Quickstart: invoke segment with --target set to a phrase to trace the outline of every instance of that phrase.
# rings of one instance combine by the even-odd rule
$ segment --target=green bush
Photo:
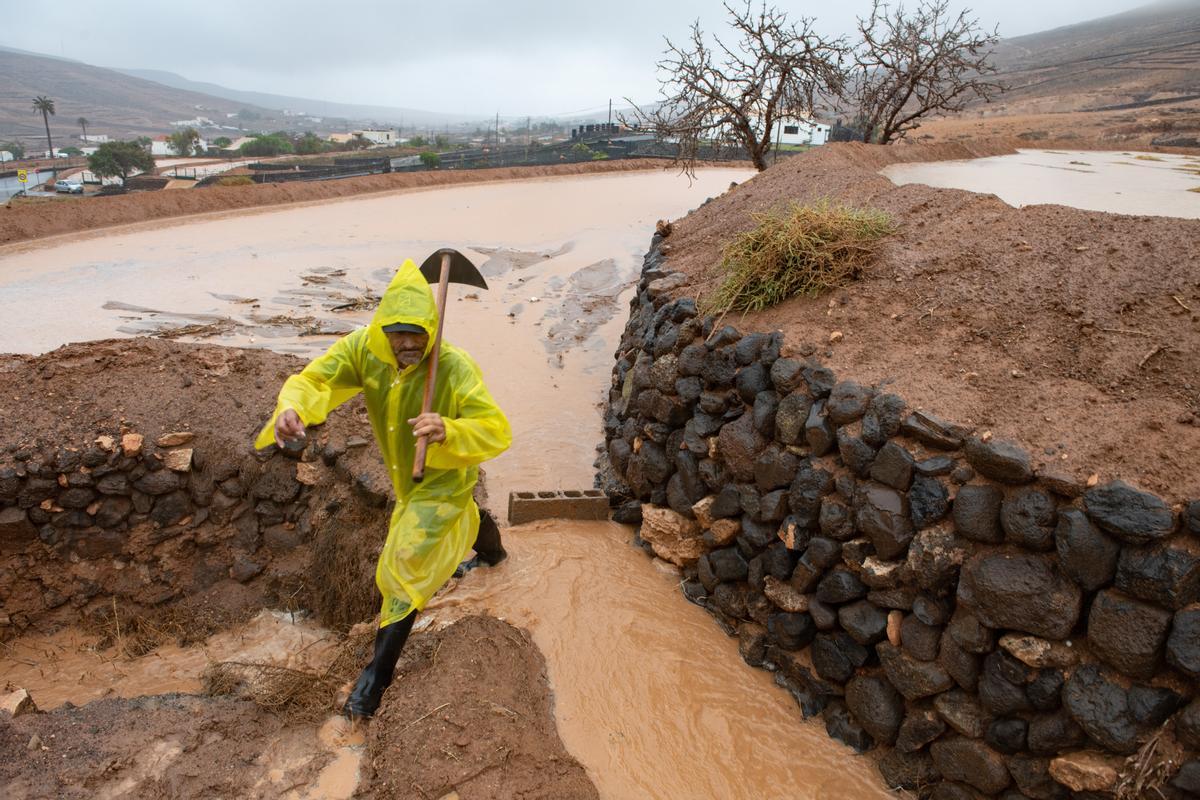
[[[249,175],[237,175],[219,178],[216,185],[223,186],[243,186],[252,185],[255,183]]]
[[[785,208],[753,216],[757,226],[734,237],[724,248],[720,268],[723,281],[702,303],[706,313],[759,311],[798,295],[817,295],[860,278],[863,269],[874,261],[882,241],[895,232],[894,224],[888,213],[875,209],[859,209],[824,200],[808,205],[792,204]]]
[[[420,153],[419,157],[423,165],[429,168],[437,168],[440,164],[440,156],[436,153],[431,151],[428,151]]]

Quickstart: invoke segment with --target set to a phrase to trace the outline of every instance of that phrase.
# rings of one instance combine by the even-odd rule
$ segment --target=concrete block
[[[525,491],[510,492],[508,512],[509,523],[515,525],[542,519],[607,520],[609,516],[609,504],[607,496],[600,490],[589,490]]]

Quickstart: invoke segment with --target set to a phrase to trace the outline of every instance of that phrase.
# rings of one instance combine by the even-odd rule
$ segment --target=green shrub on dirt
[[[757,226],[734,237],[724,248],[720,265],[721,283],[702,303],[706,313],[759,311],[798,295],[814,296],[845,285],[859,277],[866,266],[873,262],[883,241],[895,231],[891,216],[881,210],[849,207],[826,199],[807,205],[794,203],[785,208],[754,215]]]
[[[222,186],[242,186],[253,185],[254,182],[250,176],[242,175],[237,176],[229,176],[218,179],[217,185]]]

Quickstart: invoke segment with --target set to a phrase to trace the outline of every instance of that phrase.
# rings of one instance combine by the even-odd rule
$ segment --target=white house
[[[81,135],[80,138],[84,142],[96,144],[102,144],[110,141],[109,135],[105,134],[88,134],[86,135]]]
[[[397,132],[392,129],[365,129],[354,133],[361,134],[364,138],[376,145],[389,146],[397,144]]]
[[[825,144],[828,140],[831,126],[800,118],[786,118],[782,118],[776,123],[779,127],[775,135],[777,142],[786,145],[807,145],[816,146]]]

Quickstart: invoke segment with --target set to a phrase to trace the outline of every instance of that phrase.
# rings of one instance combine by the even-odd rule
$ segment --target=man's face
[[[401,370],[419,363],[422,358],[429,339],[428,334],[424,333],[394,332],[387,332],[386,335],[398,365]]]

